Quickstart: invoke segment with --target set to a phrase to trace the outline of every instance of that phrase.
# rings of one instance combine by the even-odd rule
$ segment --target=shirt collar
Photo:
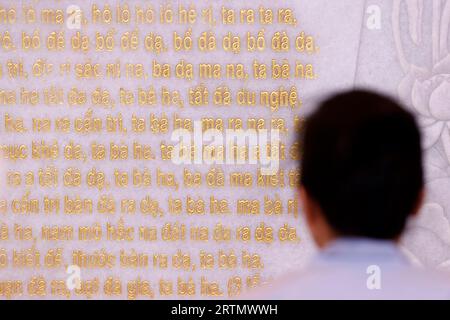
[[[378,262],[402,264],[408,264],[408,260],[394,241],[386,240],[379,240],[366,238],[350,237],[343,237],[335,240],[322,249],[316,257],[315,262],[320,263],[327,263],[340,262],[344,263],[373,261]]]

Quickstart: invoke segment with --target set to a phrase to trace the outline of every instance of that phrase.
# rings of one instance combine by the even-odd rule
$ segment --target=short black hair
[[[339,235],[365,237],[380,239],[395,239],[403,232],[407,219],[417,206],[424,183],[420,132],[414,116],[393,99],[377,93],[361,90],[356,90],[337,94],[320,103],[317,110],[307,117],[304,127],[300,134],[301,155],[300,162],[301,185],[319,206],[329,224]]]

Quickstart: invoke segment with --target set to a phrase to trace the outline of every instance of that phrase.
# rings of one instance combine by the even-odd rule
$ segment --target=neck
[[[331,239],[331,237],[321,248],[329,247],[333,244],[340,243],[345,243],[360,242],[377,244],[392,244],[397,245],[399,242],[399,238],[391,239],[380,239],[367,237],[359,236],[348,236],[340,235],[342,236],[337,236]]]

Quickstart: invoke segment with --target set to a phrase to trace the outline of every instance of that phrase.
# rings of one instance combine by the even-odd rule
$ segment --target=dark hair
[[[401,235],[408,217],[418,204],[418,200],[423,186],[422,154],[419,131],[415,118],[391,98],[367,91],[351,91],[336,95],[322,102],[319,107],[306,121],[304,129],[300,136],[302,149],[300,162],[301,184],[320,207],[329,225],[340,235],[368,237],[379,239],[393,239]]]

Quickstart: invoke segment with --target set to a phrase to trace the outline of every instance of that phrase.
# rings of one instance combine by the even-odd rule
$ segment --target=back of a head
[[[420,142],[420,132],[413,116],[392,99],[378,94],[365,91],[351,91],[334,96],[321,103],[318,109],[307,119],[305,128],[302,134],[301,184],[320,207],[329,225],[340,235],[366,237],[378,239],[394,239],[401,235],[408,217],[416,208],[423,186],[422,152]]]

